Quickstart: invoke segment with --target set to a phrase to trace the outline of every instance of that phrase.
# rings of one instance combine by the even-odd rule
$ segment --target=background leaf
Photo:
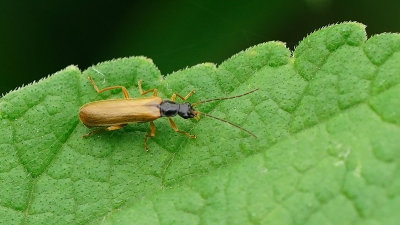
[[[81,73],[76,67],[71,66],[38,83],[8,94],[0,101],[0,156],[2,160],[0,171],[0,223],[58,224],[98,222],[122,224],[127,223],[167,224],[216,223],[236,224],[257,223],[288,224],[395,224],[399,218],[395,212],[400,209],[399,186],[400,107],[398,83],[400,79],[399,57],[400,37],[396,34],[381,34],[367,40],[363,24],[344,23],[322,29],[310,35],[301,42],[293,54],[280,42],[269,42],[255,46],[230,58],[217,67],[209,62],[176,72],[163,79],[160,72],[149,59],[141,57],[119,59],[99,64]],[[256,133],[260,137],[256,139],[241,131],[207,117],[197,122],[176,119],[178,127],[199,136],[194,141],[173,132],[165,119],[156,120],[157,136],[149,141],[151,152],[144,152],[143,139],[149,124],[133,124],[120,131],[99,134],[87,139],[80,137],[89,131],[77,119],[79,107],[88,101],[123,97],[119,89],[98,96],[87,79],[88,74],[93,75],[99,86],[125,85],[133,97],[138,95],[136,82],[140,79],[144,80],[144,88],[158,87],[161,97],[168,97],[174,92],[185,94],[195,88],[197,92],[190,100],[194,102],[211,97],[232,95],[260,87],[260,91],[240,99],[203,105],[198,109],[229,119]],[[105,76],[98,74],[95,70],[101,71]]]

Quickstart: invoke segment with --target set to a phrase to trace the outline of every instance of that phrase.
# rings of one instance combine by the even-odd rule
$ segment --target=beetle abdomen
[[[158,97],[149,97],[151,98],[129,99],[119,99],[98,101],[89,103],[81,107],[79,115],[80,120],[87,126],[91,127],[100,126],[107,126],[130,123],[135,122],[145,122],[152,121],[161,117],[160,106],[162,99]]]

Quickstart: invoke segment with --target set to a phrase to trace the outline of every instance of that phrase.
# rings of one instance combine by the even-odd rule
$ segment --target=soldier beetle
[[[170,123],[174,131],[181,133],[190,138],[195,138],[197,137],[179,129],[171,118],[177,115],[185,119],[192,118],[199,119],[201,114],[202,115],[227,123],[244,131],[252,136],[257,137],[252,132],[224,119],[213,116],[196,110],[192,107],[203,103],[231,99],[241,97],[257,91],[258,88],[240,95],[210,99],[197,102],[193,104],[188,102],[180,103],[175,102],[176,96],[185,101],[196,91],[193,90],[184,97],[175,92],[169,100],[164,100],[157,96],[157,89],[154,88],[146,91],[142,90],[142,80],[138,81],[139,92],[143,96],[153,91],[153,97],[135,98],[131,98],[127,90],[124,86],[111,86],[100,90],[90,75],[88,77],[94,88],[99,93],[114,89],[122,89],[125,99],[117,99],[103,100],[91,102],[84,105],[80,108],[79,117],[83,124],[90,128],[97,127],[102,127],[99,129],[95,129],[82,137],[86,137],[102,130],[111,131],[121,129],[129,123],[140,122],[150,122],[150,132],[145,134],[144,146],[147,152],[149,149],[147,143],[148,137],[155,137],[156,128],[153,121],[162,117],[168,117]]]

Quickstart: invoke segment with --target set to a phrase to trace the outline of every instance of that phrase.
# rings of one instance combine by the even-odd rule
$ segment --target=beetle
[[[193,108],[196,105],[208,102],[215,101],[237,98],[255,92],[258,88],[240,95],[235,96],[210,99],[202,101],[192,104],[188,102],[180,103],[175,102],[177,96],[185,102],[195,91],[193,90],[184,97],[175,92],[169,100],[164,100],[157,96],[158,90],[154,88],[146,91],[142,90],[142,81],[138,80],[138,85],[139,91],[142,96],[147,94],[153,91],[153,97],[135,98],[131,98],[127,90],[124,86],[112,86],[100,90],[90,75],[88,77],[94,88],[99,93],[114,89],[122,89],[125,99],[113,99],[90,102],[81,107],[79,113],[79,117],[82,123],[89,128],[100,127],[82,136],[85,138],[99,131],[104,130],[111,131],[121,129],[129,123],[140,122],[150,122],[150,132],[145,134],[144,146],[147,152],[149,149],[147,143],[149,137],[154,137],[156,132],[156,128],[153,121],[162,117],[167,117],[174,131],[182,134],[190,138],[195,138],[197,137],[179,129],[171,118],[177,115],[185,119],[193,118],[198,119],[202,115],[216,119],[229,124],[242,130],[255,137],[257,136],[249,131],[229,121],[198,111]]]

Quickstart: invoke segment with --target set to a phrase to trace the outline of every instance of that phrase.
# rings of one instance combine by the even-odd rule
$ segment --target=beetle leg
[[[178,97],[185,101],[186,100],[193,94],[195,93],[195,90],[192,90],[191,92],[184,97],[183,97],[180,95],[176,93],[174,93],[171,97],[171,101],[175,101],[176,97]]]
[[[95,89],[98,93],[101,93],[105,91],[114,89],[121,88],[124,95],[126,99],[129,99],[130,98],[129,94],[127,90],[124,86],[113,86],[105,88],[100,90],[96,84],[91,76],[89,75],[88,77]]]
[[[150,125],[151,129],[150,134],[148,133],[146,133],[145,137],[144,144],[146,151],[149,151],[149,148],[147,144],[147,141],[149,137],[153,137],[155,136],[156,128],[153,122],[151,121],[150,120]]]
[[[120,129],[127,125],[128,124],[119,124],[121,125],[116,125],[110,126],[106,128],[102,127],[102,128],[95,129],[84,135],[83,134],[83,138],[87,138],[89,136],[102,131],[111,131]]]
[[[153,92],[153,96],[157,96],[158,90],[155,88],[149,89],[151,90],[143,91],[142,86],[142,82],[140,79],[138,82],[139,91],[141,95],[144,95],[148,93]]]
[[[192,135],[184,131],[178,129],[176,125],[172,119],[170,118],[168,118],[172,127],[176,133],[177,132],[178,132],[183,134],[190,138],[196,138],[196,136],[194,135]]]
[[[82,136],[83,138],[87,138],[87,137],[92,135],[101,131],[104,131],[104,128],[98,128],[93,130],[92,130],[88,133]]]
[[[117,130],[122,128],[128,124],[118,124],[120,125],[115,125],[107,127],[106,130],[109,131]]]

